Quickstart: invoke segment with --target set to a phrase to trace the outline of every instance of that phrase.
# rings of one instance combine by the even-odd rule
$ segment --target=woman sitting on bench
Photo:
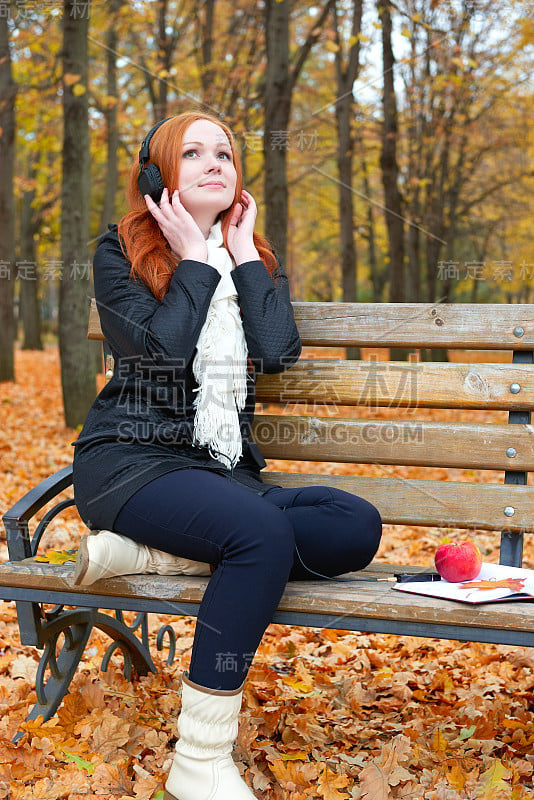
[[[288,580],[333,576],[367,566],[377,551],[381,534],[380,516],[372,504],[347,492],[324,487],[287,489],[264,484],[259,473],[265,462],[250,436],[254,407],[254,372],[280,373],[298,359],[301,346],[290,302],[287,277],[265,239],[254,232],[257,210],[253,197],[243,189],[241,167],[231,131],[214,116],[193,112],[168,118],[149,131],[132,171],[129,189],[130,213],[101,237],[94,259],[95,292],[103,330],[115,360],[115,373],[97,397],[75,446],[74,483],[76,505],[91,532],[80,544],[74,581],[81,586],[113,575],[143,573],[211,575],[199,610],[189,670],[183,678],[178,742],[166,789],[167,800],[249,800],[253,797],[231,758],[245,676],[261,638],[277,607]]]

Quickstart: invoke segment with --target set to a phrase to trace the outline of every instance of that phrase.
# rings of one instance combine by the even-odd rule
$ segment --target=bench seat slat
[[[295,315],[303,343],[314,346],[336,346],[395,347],[524,350],[534,349],[534,304],[462,304],[374,303],[320,303],[294,302]],[[513,334],[519,327],[524,331],[520,336]]]
[[[448,408],[511,410],[530,410],[534,408],[534,371],[531,365],[501,364],[426,363],[365,361],[311,360],[301,359],[296,365],[282,373],[257,376],[257,400],[261,402],[282,403],[314,403],[346,406],[361,405],[365,406]],[[512,384],[518,384],[519,390],[516,394],[509,390]]]
[[[330,486],[350,492],[366,499],[377,507],[384,523],[501,531],[504,527],[514,533],[534,532],[534,499],[532,489],[524,486],[446,481],[440,482],[419,479],[333,475],[322,473],[287,473],[274,471],[262,473],[263,479],[268,483],[285,487]],[[507,517],[503,512],[506,507],[514,508],[513,517]]]
[[[458,468],[504,470],[534,470],[534,436],[530,425],[443,423],[413,421],[346,419],[309,416],[279,416],[268,414],[258,414],[253,425],[253,434],[265,458],[296,460]],[[505,453],[511,446],[517,454],[512,458]]]
[[[391,583],[358,582],[342,583],[318,580],[289,582],[278,606],[278,611],[317,615],[332,615],[330,628],[350,618],[352,629],[358,630],[357,620],[362,619],[363,629],[372,629],[372,622],[391,618],[391,607],[394,602],[396,621],[426,623],[468,627],[473,629],[482,628],[534,633],[534,603],[499,603],[479,605],[472,607],[460,603],[399,592],[393,589]],[[98,604],[100,608],[117,607],[119,598],[123,598],[131,610],[144,610],[148,601],[152,611],[180,615],[192,613],[190,604],[197,605],[201,602],[208,579],[185,576],[166,576],[152,575],[111,578],[96,583],[87,590],[72,585],[74,565],[68,564],[57,566],[21,562],[0,564],[0,597],[12,587],[20,587],[34,592],[36,602],[46,594],[48,602],[52,599],[51,593],[57,592],[56,601],[82,606]],[[399,568],[388,565],[391,575]],[[360,573],[351,573],[353,578]],[[370,621],[370,628],[365,621]]]

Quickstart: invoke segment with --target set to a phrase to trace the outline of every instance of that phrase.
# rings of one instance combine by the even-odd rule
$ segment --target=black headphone
[[[139,153],[139,157],[140,173],[138,177],[138,187],[143,197],[148,193],[155,203],[159,203],[164,187],[162,177],[159,168],[154,164],[148,164],[149,158],[149,145],[155,131],[165,122],[172,118],[168,117],[154,125],[147,135],[142,143]]]

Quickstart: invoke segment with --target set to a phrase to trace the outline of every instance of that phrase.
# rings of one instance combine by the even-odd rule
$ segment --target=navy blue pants
[[[307,487],[300,489],[271,488],[262,496],[224,477],[206,470],[192,468],[173,471],[155,479],[135,493],[122,508],[115,521],[114,530],[140,543],[180,556],[216,565],[199,609],[189,672],[191,681],[206,687],[227,690],[236,689],[242,684],[257,647],[277,607],[287,581],[316,577],[306,567],[327,577],[362,568],[370,563],[378,548],[381,534],[381,521],[377,509],[368,502],[347,492],[326,487]]]

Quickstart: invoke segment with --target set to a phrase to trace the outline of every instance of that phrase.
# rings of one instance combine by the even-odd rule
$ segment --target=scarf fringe
[[[198,384],[197,395],[194,402],[195,414],[193,440],[195,444],[208,447],[211,456],[231,469],[242,456],[242,442],[239,413],[244,408],[247,394],[247,361],[248,355],[237,298],[237,293],[230,275],[232,264],[229,254],[222,245],[222,233],[218,222],[211,230],[208,240],[208,263],[219,271],[222,278],[212,299],[206,319],[197,342],[197,349],[193,362],[193,373]]]

